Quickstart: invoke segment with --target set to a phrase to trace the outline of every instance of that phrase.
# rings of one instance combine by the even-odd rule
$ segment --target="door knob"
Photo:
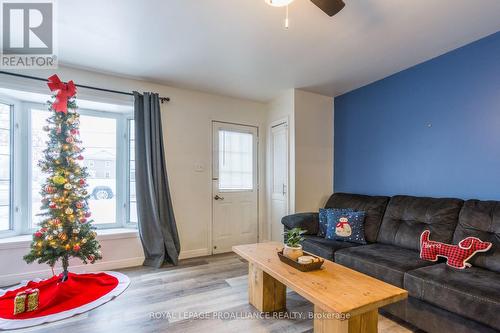
[[[224,200],[224,197],[222,197],[218,195],[217,195],[213,198],[216,200]]]

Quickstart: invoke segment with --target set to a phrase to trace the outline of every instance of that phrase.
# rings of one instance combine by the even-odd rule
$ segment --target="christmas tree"
[[[102,258],[100,248],[92,222],[88,204],[89,197],[86,180],[88,175],[86,168],[81,165],[83,159],[79,129],[80,122],[75,97],[76,89],[73,82],[62,83],[57,76],[52,76],[49,80],[49,86],[51,90],[56,92],[54,102],[49,102],[49,110],[51,114],[44,129],[48,134],[49,139],[42,159],[38,164],[42,172],[48,174],[47,178],[41,189],[42,202],[39,229],[34,233],[30,252],[23,258],[27,262],[47,263],[53,268],[57,261],[61,259],[63,270],[62,281],[67,281],[69,258],[74,257],[81,259],[85,264],[92,263]]]

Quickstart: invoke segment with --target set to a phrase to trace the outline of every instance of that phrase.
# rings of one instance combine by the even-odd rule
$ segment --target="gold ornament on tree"
[[[60,175],[55,175],[57,176],[52,177],[52,181],[56,184],[58,185],[62,185],[66,183],[66,178]]]

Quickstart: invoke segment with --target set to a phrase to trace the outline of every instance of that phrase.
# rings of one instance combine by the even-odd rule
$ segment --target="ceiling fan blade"
[[[311,1],[329,16],[333,16],[339,12],[345,7],[345,3],[341,0],[311,0]]]

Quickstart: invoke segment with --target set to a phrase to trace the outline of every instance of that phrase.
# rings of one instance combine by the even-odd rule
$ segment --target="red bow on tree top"
[[[73,97],[76,93],[76,87],[73,81],[70,81],[67,83],[62,82],[56,74],[55,74],[48,78],[48,86],[51,91],[56,91],[56,98],[52,105],[53,109],[57,112],[67,113],[67,103],[69,98]]]

